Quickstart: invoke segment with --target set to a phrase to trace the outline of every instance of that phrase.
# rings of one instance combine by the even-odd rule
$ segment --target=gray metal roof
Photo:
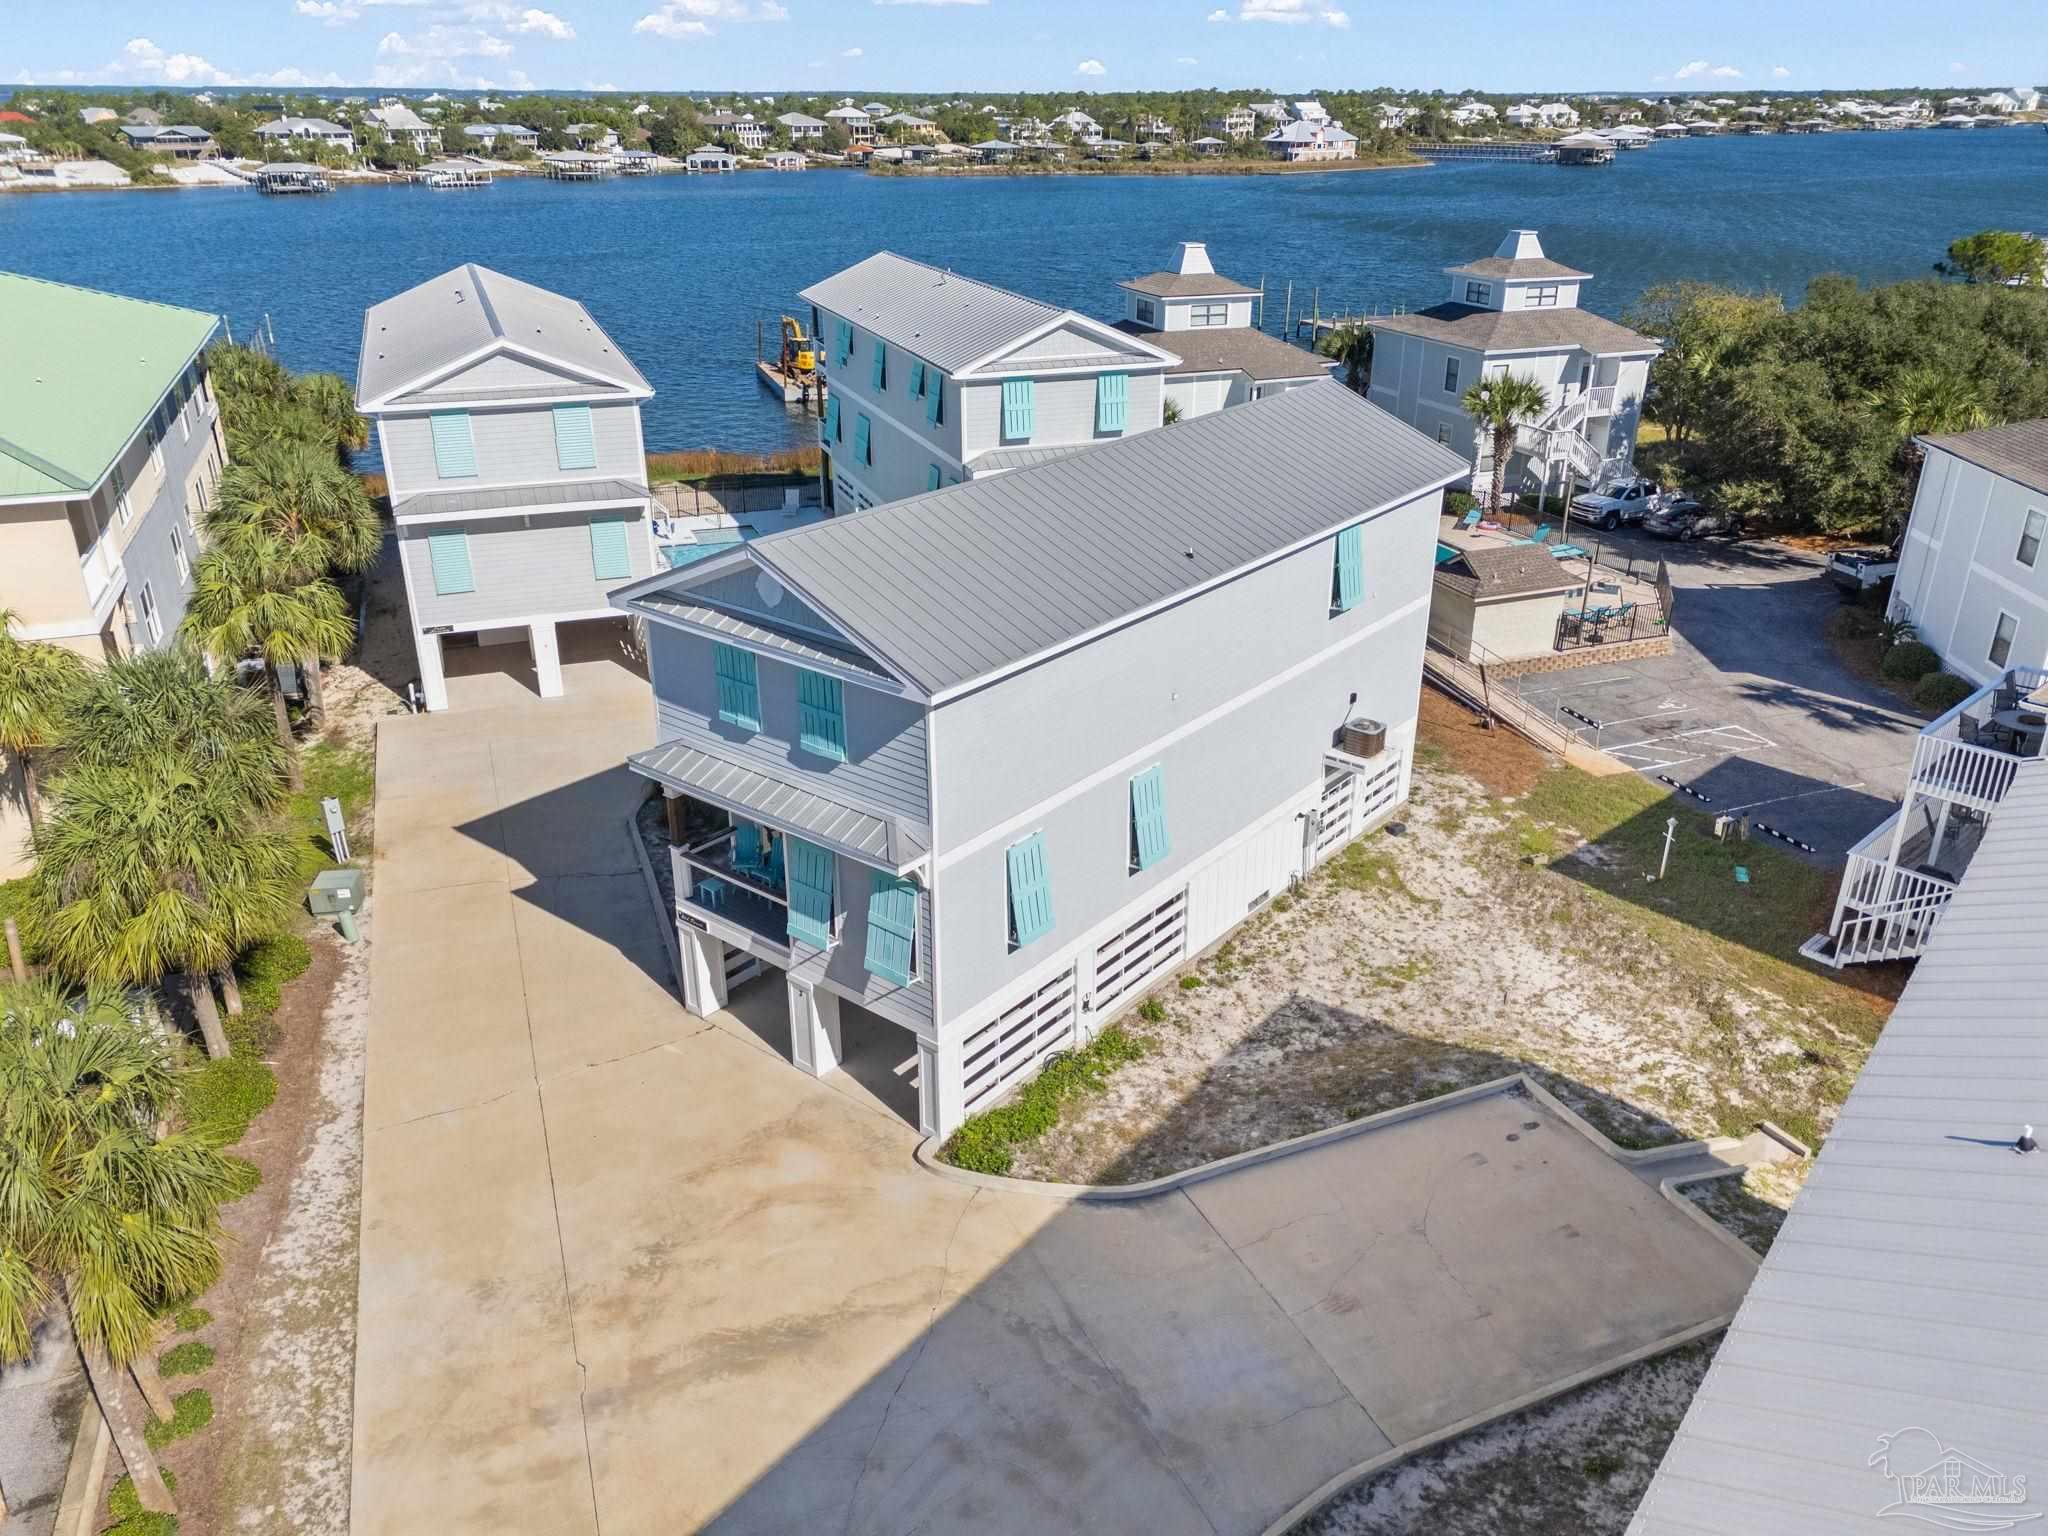
[[[544,506],[574,507],[638,503],[644,507],[650,496],[647,486],[618,478],[578,482],[530,484],[420,494],[399,499],[393,506],[394,515],[400,519],[459,513],[494,514],[520,513]]]
[[[850,638],[933,698],[1084,641],[1095,633],[1264,562],[1387,506],[1470,476],[1469,463],[1337,384],[1328,380],[1173,426],[1124,438],[1048,464],[974,481],[751,542],[745,552],[847,630]]]
[[[769,626],[696,598],[690,590],[660,591],[659,578],[639,584],[652,590],[616,593],[618,606],[680,621],[724,638],[741,641],[749,646],[778,653],[799,664],[831,663],[893,684],[896,680],[870,658],[853,648],[834,646]],[[692,573],[693,577],[713,574],[700,570]]]
[[[536,356],[621,391],[651,395],[651,387],[580,302],[469,262],[370,307],[365,314],[357,377],[357,398],[364,408],[388,401],[411,386],[499,346]]]
[[[978,455],[969,461],[971,469],[977,474],[1026,468],[1057,461],[1096,446],[1090,442],[1069,444],[991,449]]]
[[[802,291],[801,298],[848,320],[950,374],[1041,329],[1068,313],[1060,308],[884,251],[869,257]]]
[[[1990,1517],[2038,1519],[2048,1499],[2048,1413],[2036,1398],[2048,1360],[2048,1316],[2041,1279],[2048,1270],[2048,1152],[2021,1158],[2011,1145],[2025,1122],[2047,1130],[2048,1084],[2048,763],[2024,764],[1837,1120],[1630,1526],[1631,1536],[1812,1536],[1930,1529],[2002,1529]],[[1881,1515],[1900,1495],[1887,1473],[1918,1473],[1947,1452],[2028,1484],[2024,1505],[1966,1507],[1955,1522],[1934,1521],[1927,1505]]]
[[[2048,418],[2038,418],[1963,433],[1923,438],[1927,446],[1944,450],[2036,491],[2048,494]]]
[[[834,801],[814,791],[791,785],[678,740],[629,756],[627,765],[641,774],[742,815],[757,815],[794,830],[807,840],[899,873],[927,853],[930,838],[923,828],[904,820],[878,816]]]

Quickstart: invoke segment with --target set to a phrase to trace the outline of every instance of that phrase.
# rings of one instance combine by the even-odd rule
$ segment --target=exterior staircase
[[[1600,386],[1575,392],[1550,411],[1540,422],[1517,428],[1516,447],[1547,473],[1550,467],[1563,463],[1582,484],[1590,485],[1628,467],[1624,457],[1605,458],[1585,434],[1584,426],[1589,414],[1612,414],[1615,391],[1614,386]]]

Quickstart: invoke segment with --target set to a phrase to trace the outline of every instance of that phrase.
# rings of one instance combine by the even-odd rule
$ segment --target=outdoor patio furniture
[[[1561,544],[1551,547],[1550,552],[1553,558],[1558,559],[1586,558],[1588,553],[1585,549],[1574,544]]]
[[[729,886],[722,880],[714,878],[704,878],[696,881],[692,887],[691,899],[702,906],[722,910],[730,890]]]
[[[1591,589],[1595,592],[1618,595],[1620,591],[1620,586],[1618,582],[1593,582]]]
[[[1475,525],[1479,531],[1496,532],[1502,531],[1502,526],[1499,522],[1490,520],[1482,520]]]
[[[734,828],[733,849],[733,863],[736,869],[748,872],[758,872],[764,868],[760,829],[752,823],[742,823]]]
[[[1511,541],[1517,545],[1538,545],[1546,543],[1551,532],[1551,525],[1547,522],[1538,526],[1530,537],[1518,539]]]
[[[1482,513],[1476,506],[1454,525],[1461,530],[1471,530],[1480,527],[1482,522]]]

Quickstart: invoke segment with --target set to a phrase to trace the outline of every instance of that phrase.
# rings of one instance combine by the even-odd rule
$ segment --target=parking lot
[[[1781,832],[1830,864],[1890,813],[1899,796],[1919,721],[1837,663],[1826,637],[1827,621],[1841,602],[1819,558],[1764,541],[1674,543],[1627,530],[1601,536],[1603,564],[1634,561],[1637,574],[1652,572],[1659,557],[1668,563],[1675,596],[1673,655],[1526,677],[1518,691],[1562,725],[1653,779],[1690,789],[1703,810],[1738,812]]]

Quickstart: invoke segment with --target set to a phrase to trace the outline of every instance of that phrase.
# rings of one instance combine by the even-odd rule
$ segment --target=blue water
[[[364,306],[468,259],[582,298],[659,391],[646,414],[649,448],[765,449],[797,441],[801,420],[758,388],[752,371],[757,317],[770,325],[803,286],[884,246],[1105,318],[1120,313],[1116,280],[1163,266],[1179,239],[1206,239],[1219,270],[1269,290],[1268,328],[1280,329],[1291,282],[1296,310],[1419,307],[1444,296],[1443,266],[1491,252],[1509,226],[1538,227],[1550,255],[1594,273],[1587,306],[1617,316],[1647,285],[1683,277],[1780,290],[1795,299],[1811,276],[1832,269],[1877,282],[1923,275],[1955,236],[1986,227],[2048,228],[2048,134],[2037,128],[1685,140],[1623,155],[1608,169],[1473,163],[1414,170],[1280,177],[881,178],[842,172],[622,179],[593,185],[515,179],[478,192],[436,192],[404,185],[345,189],[325,198],[266,199],[238,189],[0,196],[0,267],[223,312],[241,336],[267,312],[288,365],[353,373]]]

